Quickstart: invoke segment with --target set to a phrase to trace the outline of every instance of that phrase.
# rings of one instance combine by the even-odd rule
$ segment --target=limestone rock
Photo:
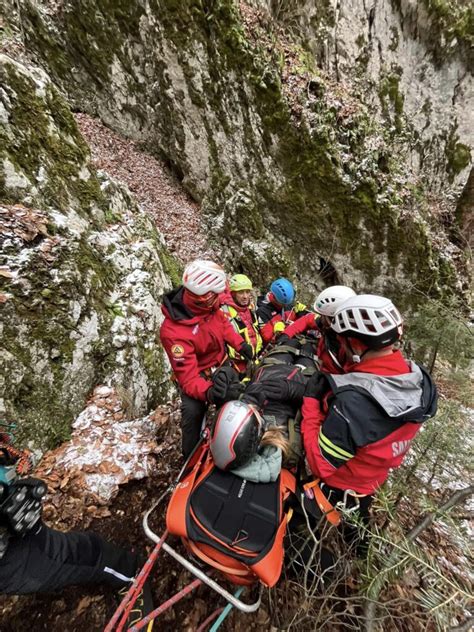
[[[161,321],[160,296],[172,286],[163,263],[169,257],[161,237],[148,216],[143,213],[126,189],[92,167],[87,146],[80,134],[66,101],[44,71],[30,64],[21,64],[2,54],[0,58],[0,108],[1,116],[0,139],[0,215],[2,251],[0,263],[0,326],[2,342],[0,356],[0,415],[17,421],[21,438],[31,439],[36,446],[47,447],[68,436],[71,421],[83,407],[86,398],[96,383],[109,383],[120,391],[131,413],[144,412],[167,395],[168,381],[163,351],[154,336]]]
[[[200,202],[207,215],[210,235],[223,250],[230,268],[252,271],[257,283],[266,283],[267,266],[260,266],[259,251],[277,275],[288,271],[312,293],[324,285],[322,261],[329,262],[340,280],[360,290],[387,292],[405,308],[425,295],[440,296],[466,289],[466,254],[457,235],[464,221],[455,212],[456,202],[469,174],[472,125],[459,114],[469,108],[471,79],[457,51],[433,62],[433,46],[416,34],[429,29],[430,19],[408,2],[377,1],[367,15],[364,1],[338,3],[322,1],[272,3],[254,0],[251,5],[234,1],[170,3],[159,0],[117,1],[65,0],[54,6],[42,0],[25,0],[19,8],[25,43],[77,107],[98,116],[112,128],[144,144],[152,152],[164,158],[190,193]],[[239,208],[239,231],[226,232],[235,217],[231,200],[243,189],[250,201]],[[276,24],[261,13],[262,8],[277,9]]]

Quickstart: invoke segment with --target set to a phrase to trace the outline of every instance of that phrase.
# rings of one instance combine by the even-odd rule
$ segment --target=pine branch
[[[365,623],[365,632],[373,632],[377,608],[378,604],[377,600],[385,582],[386,571],[392,568],[397,564],[400,553],[400,547],[396,545],[386,560],[384,566],[369,588],[367,594],[367,601],[364,609]],[[414,527],[409,531],[405,538],[407,543],[414,542],[421,532],[431,525],[437,516],[447,511],[462,502],[474,492],[474,484],[457,491],[436,511],[428,514]]]

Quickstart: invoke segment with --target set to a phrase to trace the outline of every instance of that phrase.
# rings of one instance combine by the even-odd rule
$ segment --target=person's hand
[[[278,378],[273,378],[262,382],[262,387],[265,394],[268,399],[278,401],[283,401],[289,398],[289,384],[286,379]]]
[[[236,381],[229,385],[225,399],[228,401],[238,400],[245,389],[245,385],[238,381]]]
[[[214,382],[208,390],[206,395],[208,401],[212,404],[217,404],[218,402],[222,402],[225,398],[227,394],[228,386],[227,382],[220,380],[216,381],[218,382]]]
[[[244,393],[241,399],[246,403],[256,405],[260,408],[263,407],[264,403],[266,399],[266,394],[264,390],[264,385],[260,382],[251,382],[246,388]]]
[[[228,389],[233,382],[239,378],[236,373],[230,366],[225,366],[218,369],[214,374],[212,378],[212,385],[207,392],[207,398],[210,403],[216,404],[216,402],[224,400],[226,398]]]
[[[244,357],[247,361],[252,361],[254,356],[253,350],[252,346],[248,343],[244,342],[240,347],[238,350],[240,355]]]
[[[326,377],[323,373],[319,372],[315,372],[307,383],[304,395],[306,397],[311,397],[316,399],[321,400],[330,388]]]

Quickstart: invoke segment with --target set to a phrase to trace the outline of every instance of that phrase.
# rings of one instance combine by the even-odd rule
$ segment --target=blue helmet
[[[295,296],[295,292],[294,288],[292,284],[288,279],[284,278],[280,278],[271,283],[270,290],[274,296],[278,303],[284,306],[288,306],[292,304],[294,300]]]

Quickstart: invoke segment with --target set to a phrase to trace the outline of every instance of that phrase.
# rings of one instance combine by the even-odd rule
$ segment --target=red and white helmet
[[[213,292],[217,294],[222,293],[226,287],[226,274],[224,270],[219,264],[206,260],[195,260],[186,266],[183,276],[183,284],[186,289],[196,295],[201,296],[209,292]]]
[[[378,349],[392,344],[402,336],[402,318],[399,312],[390,299],[375,295],[358,295],[346,300],[335,314],[331,327],[339,335],[346,337],[360,339],[369,349]]]
[[[257,451],[263,427],[263,422],[255,407],[240,400],[226,402],[220,410],[211,436],[210,449],[214,462],[218,468],[225,470],[235,469],[245,464],[254,456]]]
[[[348,299],[355,296],[356,294],[352,289],[346,286],[336,285],[327,288],[318,295],[316,299],[313,307],[316,312],[327,317],[332,318],[341,305]]]

